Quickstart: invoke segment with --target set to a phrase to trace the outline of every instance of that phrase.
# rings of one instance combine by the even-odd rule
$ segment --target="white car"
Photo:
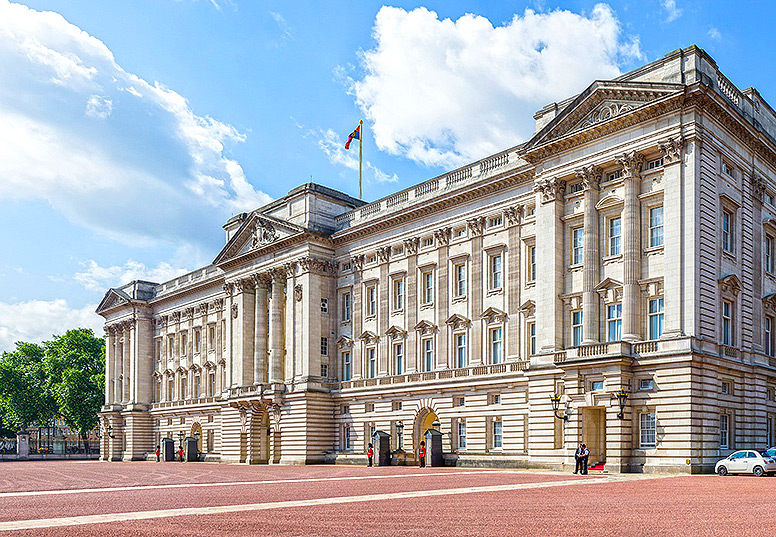
[[[753,474],[758,477],[766,474],[773,475],[776,471],[776,459],[769,456],[765,456],[754,450],[742,450],[733,453],[728,457],[717,462],[715,467],[715,471],[718,475],[723,476],[729,474]]]

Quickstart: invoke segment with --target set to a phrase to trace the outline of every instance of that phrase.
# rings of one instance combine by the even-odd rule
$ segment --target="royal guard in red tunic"
[[[425,441],[421,441],[420,445],[419,452],[418,451],[419,457],[420,467],[424,467],[426,466],[426,462],[425,460],[426,456],[426,452]]]
[[[156,462],[160,462],[160,447],[158,444],[155,451],[156,458]]]
[[[373,447],[372,443],[369,443],[368,446],[367,454],[368,458],[368,467],[372,467],[373,465],[373,456],[374,452],[373,451]]]
[[[179,461],[181,462],[184,462],[184,451],[182,447],[178,450]]]

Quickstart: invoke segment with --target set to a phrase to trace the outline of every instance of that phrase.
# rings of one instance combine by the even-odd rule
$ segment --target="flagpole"
[[[359,149],[359,199],[362,199],[362,156],[363,152],[362,151],[364,135],[363,120],[360,120],[360,126]]]

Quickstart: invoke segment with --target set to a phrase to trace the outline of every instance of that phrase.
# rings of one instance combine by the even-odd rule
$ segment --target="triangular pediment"
[[[268,246],[292,236],[304,233],[305,229],[300,226],[267,215],[254,212],[248,216],[237,231],[214,260],[213,264],[217,265],[226,261]]]
[[[742,289],[742,285],[740,279],[734,274],[728,274],[718,279],[718,283],[723,293],[727,292],[731,293],[736,294]]]
[[[110,288],[96,309],[96,314],[101,314],[108,310],[131,302],[131,297],[119,289]]]
[[[337,339],[336,344],[337,343],[339,349],[347,348],[352,347],[353,343],[352,339],[346,336],[341,336],[341,337]]]
[[[507,313],[497,308],[489,307],[481,314],[481,318],[487,321],[487,323],[500,322],[504,321],[506,319]]]
[[[419,332],[423,335],[431,334],[436,330],[437,326],[434,324],[426,320],[422,320],[415,325],[414,329]]]
[[[608,277],[599,283],[594,289],[596,291],[604,291],[619,288],[623,286],[622,282],[620,282],[612,278]]]
[[[459,314],[453,314],[444,322],[450,326],[454,329],[465,328],[469,326],[471,322],[469,319]]]
[[[394,325],[389,328],[386,332],[386,336],[390,337],[392,339],[399,339],[405,337],[407,332],[403,329],[399,327]]]
[[[544,144],[620,118],[665,98],[682,92],[684,87],[680,84],[649,82],[622,81],[596,81],[574,99],[552,120],[529,140],[525,147],[529,150]]]
[[[376,343],[379,339],[379,336],[375,333],[371,331],[367,330],[362,333],[359,339],[368,344]]]
[[[534,300],[527,300],[519,308],[522,313],[527,317],[533,317],[535,314],[535,310],[536,306]]]

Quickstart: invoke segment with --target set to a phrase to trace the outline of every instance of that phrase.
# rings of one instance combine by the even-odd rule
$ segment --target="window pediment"
[[[470,319],[458,314],[454,314],[448,318],[445,322],[448,325],[454,330],[465,328],[468,328],[471,323]]]
[[[619,196],[615,193],[609,193],[599,200],[595,207],[598,210],[613,208],[624,205],[624,199]]]
[[[407,334],[406,330],[394,325],[387,330],[385,335],[394,340],[399,339],[403,339]]]
[[[348,348],[352,347],[353,343],[353,339],[346,337],[348,336],[342,336],[336,340],[336,343],[339,349]]]
[[[359,337],[360,340],[367,344],[371,344],[379,342],[379,336],[373,332],[367,330],[362,333]]]
[[[506,320],[507,316],[506,312],[493,307],[489,307],[481,314],[481,318],[485,320],[489,324],[499,322],[503,322]]]
[[[622,283],[612,278],[606,278],[593,289],[600,294],[605,303],[616,303],[622,301],[623,285]]]
[[[532,300],[528,300],[521,305],[519,309],[525,317],[531,317],[535,316],[535,312],[536,308],[535,302]]]
[[[436,331],[437,327],[436,325],[426,320],[422,320],[413,328],[417,331],[422,335],[432,334]]]
[[[734,274],[728,274],[718,279],[718,283],[723,294],[736,295],[739,293],[742,288],[741,280]]]

